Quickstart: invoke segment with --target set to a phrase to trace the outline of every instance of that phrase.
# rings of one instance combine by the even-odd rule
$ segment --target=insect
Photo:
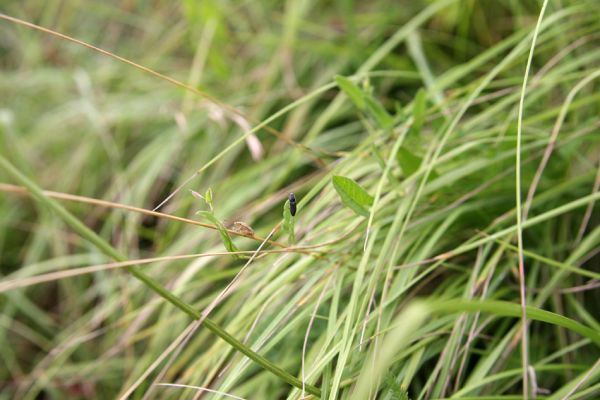
[[[243,222],[239,221],[236,221],[232,224],[231,229],[235,232],[245,236],[253,236],[254,232],[252,228],[248,225]]]
[[[294,193],[290,193],[289,196],[290,212],[292,216],[295,216],[296,212],[296,199]]]

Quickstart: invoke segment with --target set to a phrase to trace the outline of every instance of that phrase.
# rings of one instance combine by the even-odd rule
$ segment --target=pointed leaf
[[[204,197],[207,203],[210,207],[212,210],[213,202],[213,193],[211,188],[209,187],[206,192]]]
[[[373,204],[373,197],[368,194],[365,189],[353,180],[349,178],[341,176],[333,176],[332,181],[335,189],[340,197],[343,204],[351,209],[359,215],[367,217],[369,214],[368,208]]]

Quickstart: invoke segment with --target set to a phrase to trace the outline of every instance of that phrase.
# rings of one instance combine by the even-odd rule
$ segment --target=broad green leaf
[[[332,181],[335,189],[340,197],[343,204],[351,209],[359,215],[367,217],[369,214],[368,208],[373,204],[373,197],[368,194],[360,185],[353,180],[349,178],[341,176],[333,176]]]
[[[365,101],[365,95],[362,90],[351,81],[347,78],[339,75],[335,76],[335,80],[339,88],[346,94],[359,110],[365,110],[366,106]]]
[[[225,248],[230,252],[237,252],[238,250],[234,244],[227,230],[223,224],[216,218],[212,212],[208,211],[200,211],[196,213],[205,218],[215,225],[220,234]],[[240,258],[237,254],[233,254],[232,256],[237,259]]]
[[[283,218],[284,218],[283,229],[288,235],[289,244],[291,245],[295,244],[295,222],[294,218],[291,214],[289,200],[287,200],[284,205]]]
[[[417,171],[422,163],[422,159],[403,147],[398,150],[397,156],[397,161],[405,176],[407,177],[411,175]]]
[[[413,122],[411,132],[417,135],[420,134],[422,126],[424,122],[425,113],[426,107],[426,93],[423,89],[419,89],[415,97],[413,105]]]

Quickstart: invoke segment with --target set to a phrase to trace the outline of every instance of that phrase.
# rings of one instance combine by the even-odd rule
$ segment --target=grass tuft
[[[23,1],[4,4],[0,21],[0,398],[285,399],[593,399],[600,396],[600,212],[599,67],[600,10],[592,0],[555,2],[477,1],[272,2],[166,1],[55,2]]]

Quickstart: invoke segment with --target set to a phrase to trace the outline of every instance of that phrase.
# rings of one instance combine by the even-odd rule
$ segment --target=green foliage
[[[212,211],[213,209],[213,198],[212,189],[210,188],[208,188],[205,194],[204,198],[206,202],[209,206]]]
[[[365,93],[349,79],[343,76],[338,75],[334,77],[338,86],[348,97],[359,110],[365,111],[366,109]]]
[[[215,226],[219,233],[223,242],[224,246],[228,252],[237,252],[239,251],[235,245],[228,231],[222,222],[214,215],[213,200],[213,193],[211,188],[208,188],[203,197],[196,192],[192,191],[192,193],[195,197],[203,199],[210,209],[209,211],[198,211],[196,214],[201,216],[210,222]],[[232,254],[233,258],[237,259],[242,258],[237,254]]]
[[[208,188],[204,196],[193,190],[190,190],[191,194],[198,199],[203,200],[209,207],[212,213],[213,209],[213,200],[212,189]]]
[[[350,99],[357,108],[373,118],[374,121],[383,129],[388,129],[392,127],[394,121],[385,108],[375,99],[367,91],[363,91],[350,80],[348,78],[339,75],[334,78],[338,86]]]
[[[365,189],[353,180],[349,178],[341,176],[333,176],[332,181],[334,187],[344,205],[352,210],[359,215],[366,217],[368,217],[369,213],[368,209],[373,203],[373,197],[368,194]]]
[[[373,117],[380,127],[384,129],[388,129],[392,127],[394,121],[392,117],[388,113],[386,109],[380,103],[374,99],[370,97],[366,97],[365,100],[366,105],[367,113]]]
[[[410,400],[407,390],[399,384],[396,381],[392,373],[388,372],[385,376],[383,386],[384,391],[387,390],[392,400]]]
[[[290,206],[289,200],[286,200],[283,209],[283,228],[284,232],[288,235],[288,241],[290,245],[294,245],[296,241],[295,236],[295,218],[291,215]]]
[[[413,106],[413,121],[411,129],[411,133],[414,135],[419,135],[423,126],[425,120],[426,102],[426,94],[425,90],[421,88],[417,92],[414,99]]]
[[[416,172],[420,167],[422,162],[422,158],[415,155],[407,149],[403,147],[401,147],[396,155],[397,161],[405,176],[409,176]]]
[[[232,252],[237,252],[238,250],[234,244],[227,230],[221,221],[215,217],[212,211],[198,211],[197,214],[201,216],[210,222],[215,225],[220,235],[224,245],[227,251]],[[232,254],[232,257],[239,258],[239,255],[235,254]]]
[[[248,399],[290,398],[364,399],[523,398],[522,333],[516,217],[521,214],[530,374],[535,371],[538,398],[597,399],[600,388],[600,324],[597,262],[600,243],[598,153],[600,9],[591,0],[550,2],[541,22],[524,96],[521,90],[542,2],[448,0],[315,2],[302,0],[285,2],[159,1],[96,2],[23,0],[3,3],[0,24],[0,332],[1,398],[193,398],[198,392],[169,384],[198,386]],[[137,63],[142,69],[80,44],[6,20],[5,14],[44,26]],[[292,218],[282,193],[302,193],[302,213]],[[246,250],[245,263],[222,253]],[[522,194],[522,214],[516,210],[516,190]],[[517,133],[521,139],[521,161],[516,163]],[[150,211],[174,192],[158,213]],[[192,320],[209,315],[198,328]],[[522,100],[522,124],[516,121]],[[280,236],[268,236],[278,225]],[[551,142],[547,165],[542,162]]]

